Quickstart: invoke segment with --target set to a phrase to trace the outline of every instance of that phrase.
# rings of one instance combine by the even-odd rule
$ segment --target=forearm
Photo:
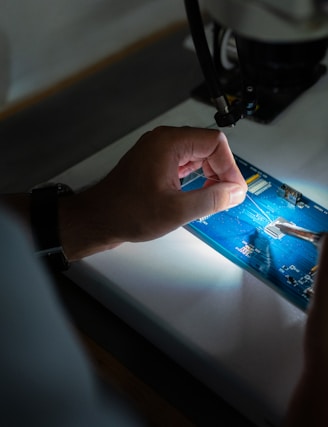
[[[327,235],[325,235],[320,245],[318,261],[319,261],[319,266],[314,287],[314,296],[310,304],[305,332],[304,345],[305,356],[304,361],[303,373],[291,399],[286,416],[286,421],[284,427],[326,427],[328,424],[328,288],[327,284],[328,270],[328,242]]]
[[[325,380],[325,375],[321,373],[318,375],[303,375],[294,393],[290,402],[283,427],[323,427],[327,426],[328,420],[328,381]]]
[[[71,196],[60,198],[58,206],[58,213],[59,235],[65,254],[69,261],[74,261],[82,258],[105,250],[114,248],[122,242],[116,235],[110,224],[112,222],[108,214],[108,222],[105,228],[103,222],[97,220],[97,213],[101,209],[100,205],[97,209],[97,200],[93,199],[92,189],[85,192]]]
[[[111,236],[109,226],[106,230],[106,241],[101,237],[105,235],[104,230],[100,230],[94,215],[92,206],[93,202],[89,198],[87,193],[83,194],[81,194],[59,197],[58,202],[58,232],[59,240],[69,261],[74,261],[97,252],[117,246],[119,243],[117,238]],[[34,238],[31,223],[31,195],[28,193],[18,193],[1,195],[1,202],[23,225],[33,244]]]

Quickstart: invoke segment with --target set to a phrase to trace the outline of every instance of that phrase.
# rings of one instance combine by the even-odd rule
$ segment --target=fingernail
[[[233,207],[243,202],[245,198],[245,190],[240,186],[235,186],[230,189],[230,207]]]

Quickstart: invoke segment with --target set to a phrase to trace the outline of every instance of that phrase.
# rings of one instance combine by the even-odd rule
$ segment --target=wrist
[[[106,218],[106,224],[104,225],[101,219],[102,216],[103,206],[96,207],[99,200],[97,197],[93,197],[93,190],[89,189],[69,197],[60,198],[58,206],[59,233],[64,251],[69,261],[75,261],[102,251],[111,249],[123,242],[116,237],[108,224],[110,224],[110,218]]]
[[[66,184],[50,184],[41,187],[35,188],[31,191],[30,214],[32,234],[34,241],[36,255],[45,261],[50,268],[56,270],[67,270],[70,265],[69,261],[64,251],[59,232],[59,222],[58,213],[59,199],[74,193]]]

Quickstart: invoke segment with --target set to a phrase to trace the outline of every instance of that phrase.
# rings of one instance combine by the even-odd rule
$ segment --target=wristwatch
[[[73,193],[72,189],[65,184],[57,183],[31,189],[31,224],[36,250],[35,254],[45,260],[47,265],[52,269],[64,271],[68,269],[70,265],[62,246],[59,235],[58,212],[58,198],[68,195]]]

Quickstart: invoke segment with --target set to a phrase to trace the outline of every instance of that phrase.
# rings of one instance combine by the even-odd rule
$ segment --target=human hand
[[[290,402],[284,427],[326,427],[328,424],[328,235],[325,235],[320,248],[319,264],[319,268],[314,289],[315,293],[310,304],[305,332],[304,343],[304,351],[305,355],[302,375]]]
[[[133,242],[150,240],[161,236],[197,218],[220,211],[241,203],[245,197],[247,186],[236,164],[224,134],[220,131],[187,127],[180,128],[168,127],[159,127],[142,136],[133,148],[124,156],[113,170],[101,181],[93,187],[73,197],[61,202],[61,223],[63,227],[61,233],[64,248],[69,259],[75,259],[113,247],[125,241]],[[203,189],[187,192],[181,191],[180,179],[201,167],[208,178]]]

